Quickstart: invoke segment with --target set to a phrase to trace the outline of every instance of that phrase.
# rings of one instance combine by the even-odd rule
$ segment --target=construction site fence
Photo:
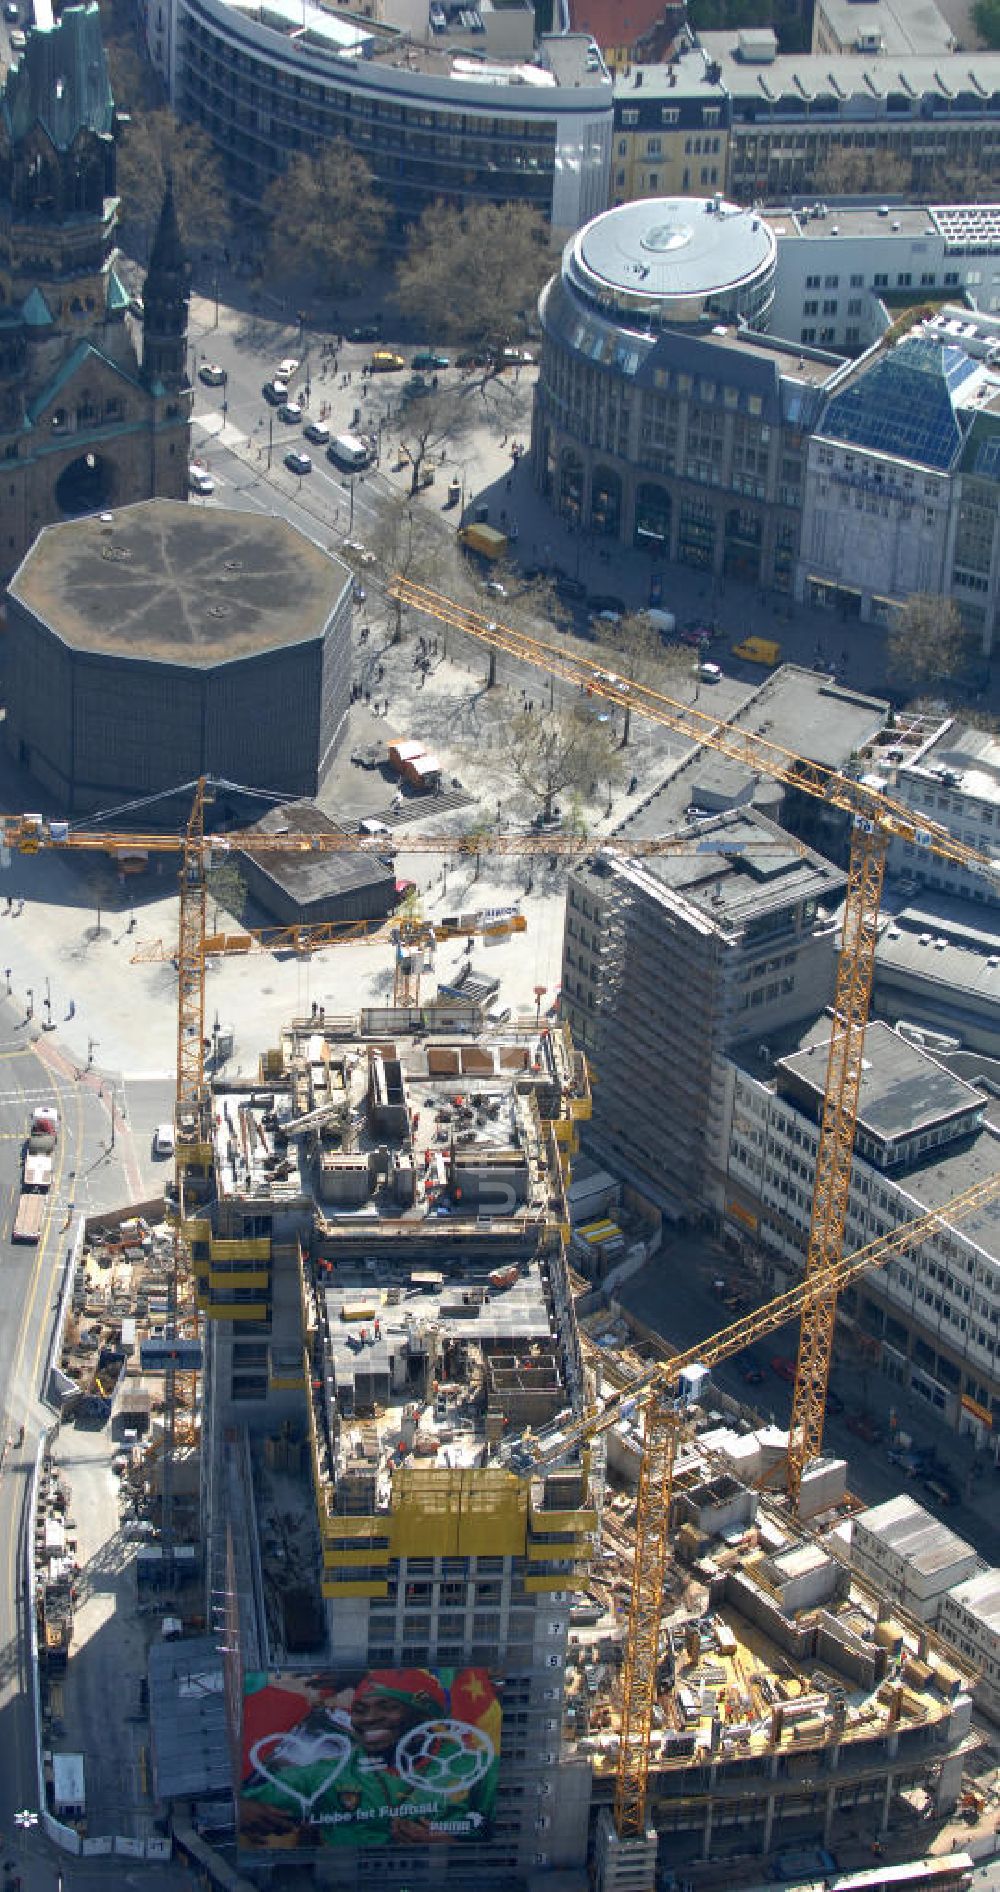
[[[42,1825],[48,1839],[63,1851],[79,1857],[118,1856],[140,1861],[162,1863],[172,1858],[173,1846],[171,1838],[157,1835],[138,1838],[120,1835],[81,1836],[76,1828],[62,1823],[46,1811],[42,1812]]]
[[[82,1217],[77,1218],[75,1228],[65,1247],[58,1296],[55,1304],[42,1382],[37,1395],[52,1410],[58,1411],[60,1401],[55,1395],[54,1378],[62,1347],[74,1277],[86,1237],[87,1224]]]

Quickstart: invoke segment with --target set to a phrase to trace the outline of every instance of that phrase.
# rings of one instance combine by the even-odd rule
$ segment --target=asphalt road
[[[67,1210],[75,1184],[92,1100],[79,1085],[53,1067],[47,1038],[31,1039],[29,1026],[10,1003],[0,1004],[0,1409],[4,1460],[0,1481],[0,1746],[7,1763],[0,1773],[0,1832],[9,1837],[15,1810],[37,1805],[30,1681],[27,1668],[27,1627],[22,1590],[24,1503],[44,1419],[38,1401],[67,1240]],[[53,1185],[38,1246],[15,1245],[9,1240],[17,1202],[22,1146],[34,1104],[54,1100],[61,1114],[61,1129],[55,1155]]]
[[[14,1001],[0,1000],[0,1752],[0,1858],[16,1858],[24,1867],[24,1887],[55,1888],[57,1860],[39,1833],[19,1831],[13,1816],[22,1809],[38,1809],[33,1702],[28,1660],[28,1621],[22,1588],[28,1492],[39,1443],[52,1418],[40,1401],[54,1315],[76,1217],[125,1200],[153,1175],[150,1147],[153,1124],[161,1118],[173,1092],[170,1084],[115,1085],[100,1071],[82,1072],[60,1050],[57,1033],[46,1033]],[[38,1246],[14,1244],[10,1238],[18,1195],[22,1147],[34,1105],[54,1101],[61,1117],[52,1188]],[[64,1892],[101,1880],[81,1861],[64,1871]],[[114,1138],[111,1126],[111,1097],[116,1097]]]

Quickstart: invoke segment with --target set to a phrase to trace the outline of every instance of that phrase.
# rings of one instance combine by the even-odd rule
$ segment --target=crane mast
[[[893,836],[997,878],[998,864],[877,790],[825,765],[808,760],[755,732],[729,726],[643,685],[623,679],[397,576],[388,594],[508,654],[648,718],[846,814],[851,826],[849,875],[817,1156],[815,1191],[804,1277],[796,1290],[706,1343],[696,1356],[709,1365],[762,1332],[797,1312],[801,1325],[787,1464],[788,1489],[797,1498],[805,1467],[820,1451],[838,1291],[853,1270],[842,1257],[880,901],[888,841]],[[657,1691],[660,1631],[677,1429],[672,1390],[689,1355],[642,1375],[644,1438],[623,1687],[622,1723],[615,1797],[615,1824],[621,1839],[645,1834],[650,1732]],[[204,831],[206,782],[197,783],[181,850],[178,968],[176,1159],[178,1201],[168,1331],[175,1336],[185,1191],[205,1188],[212,1160],[204,1070],[206,871],[209,844]],[[670,852],[669,842],[479,834],[474,836],[420,837],[420,849],[585,855],[600,849],[624,855]],[[28,853],[45,846],[113,850],[123,843],[156,851],[177,850],[178,837],[76,833],[26,816],[2,818],[2,839]],[[358,837],[303,835],[264,836],[250,829],[221,843],[264,851],[303,852],[362,845]],[[164,1477],[164,1550],[170,1556],[176,1366],[168,1365]],[[606,1429],[608,1419],[588,1417],[566,1428],[558,1453]],[[864,1251],[861,1267],[871,1266],[906,1236],[898,1230],[884,1247]],[[940,1212],[925,1219],[923,1233],[940,1221]]]

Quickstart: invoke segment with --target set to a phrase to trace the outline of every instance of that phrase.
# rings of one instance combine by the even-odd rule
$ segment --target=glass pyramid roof
[[[818,431],[826,437],[943,471],[951,465],[961,444],[962,432],[955,410],[956,397],[966,382],[978,373],[978,364],[958,348],[926,336],[915,335],[908,337],[865,372],[848,388],[831,398]]]

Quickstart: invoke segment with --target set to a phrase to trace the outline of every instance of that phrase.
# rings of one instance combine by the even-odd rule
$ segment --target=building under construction
[[[558,1869],[583,1887],[589,1847],[601,1889],[651,1892],[659,1865],[843,1839],[861,1821],[874,1832],[954,1804],[975,1738],[962,1662],[851,1577],[835,1539],[820,1544],[723,1457],[707,1386],[685,1413],[691,1440],[678,1459],[645,1835],[621,1843],[611,1813],[625,1682],[625,1641],[637,1512],[627,1439],[611,1434],[528,1471],[510,1443],[557,1432],[641,1363],[579,1331],[565,1253],[567,1163],[591,1105],[585,1068],[565,1028],[474,1035],[429,1012],[361,1020],[300,1020],[263,1059],[258,1084],[214,1095],[213,1207],[184,1223],[207,1332],[203,1488],[214,1609],[223,1629],[242,1870],[266,1878],[274,1864],[296,1858],[321,1885],[528,1888]],[[839,1524],[844,1467],[831,1478],[826,1523]]]
[[[583,1372],[566,1263],[566,1168],[580,1118],[590,1110],[585,1067],[564,1029],[473,1042],[467,1035],[345,1043],[335,1021],[314,1018],[288,1030],[254,1090],[215,1095],[214,1210],[185,1224],[207,1327],[205,1495],[216,1590],[232,1597],[243,1728],[238,1796],[242,1859],[262,1867],[290,1850],[349,1885],[519,1884],[547,1866],[585,1863],[591,1769],[581,1760],[562,1765],[564,1694],[571,1597],[592,1556],[598,1520],[585,1453],[531,1480],[487,1461],[505,1438],[582,1409]],[[394,1729],[388,1766],[372,1732],[378,1714]]]

